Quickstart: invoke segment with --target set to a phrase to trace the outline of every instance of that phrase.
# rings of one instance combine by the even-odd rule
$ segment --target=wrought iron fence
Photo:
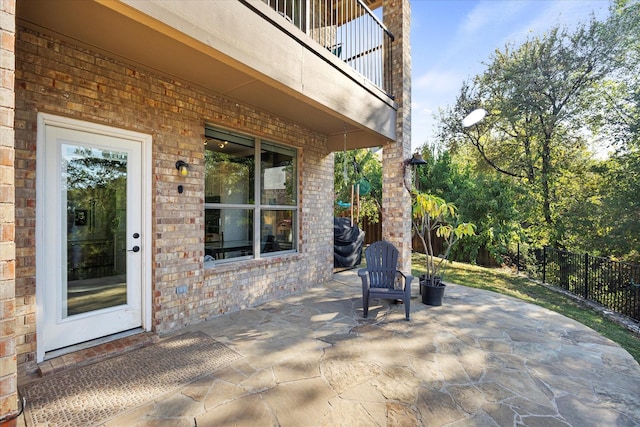
[[[600,304],[607,308],[640,322],[640,265],[618,262],[606,258],[574,253],[553,248],[545,247],[534,254],[538,267],[533,274],[546,283],[557,286],[583,298]]]
[[[114,240],[86,240],[69,242],[67,246],[67,277],[69,281],[78,280],[91,279],[123,273],[125,272],[125,262],[126,252],[121,249],[119,251],[115,249]]]
[[[329,51],[349,65],[382,90],[390,95],[392,88],[392,59],[391,50],[394,37],[376,15],[366,6],[362,0],[262,0],[267,4]]]

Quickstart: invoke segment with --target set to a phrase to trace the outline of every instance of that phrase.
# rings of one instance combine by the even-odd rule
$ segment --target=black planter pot
[[[431,279],[427,279],[421,276],[420,279],[420,292],[422,296],[422,300],[423,304],[435,306],[441,306],[443,301],[444,293],[446,286],[441,282],[439,278],[435,278],[436,285],[431,284]]]

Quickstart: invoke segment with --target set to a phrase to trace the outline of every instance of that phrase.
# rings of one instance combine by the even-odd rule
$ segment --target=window
[[[297,157],[296,150],[273,143],[211,128],[205,128],[205,253],[216,260],[249,259],[267,254],[294,251],[297,247]]]

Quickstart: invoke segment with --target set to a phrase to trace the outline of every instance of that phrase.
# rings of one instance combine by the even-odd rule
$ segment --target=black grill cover
[[[359,265],[361,262],[365,233],[357,225],[351,226],[351,222],[350,218],[342,217],[334,217],[334,267],[353,267]]]

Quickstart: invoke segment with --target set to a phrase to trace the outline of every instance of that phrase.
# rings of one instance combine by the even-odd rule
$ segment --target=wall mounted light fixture
[[[409,159],[405,160],[405,163],[412,166],[418,166],[423,165],[428,163],[424,160],[419,152],[417,152],[413,154],[413,156]]]
[[[189,166],[187,163],[182,160],[178,160],[175,165],[177,170],[178,170],[180,175],[184,177],[188,176],[188,172]]]
[[[412,157],[404,160],[403,165],[403,172],[405,188],[411,193],[411,189],[410,186],[407,182],[406,176],[406,172],[407,166],[411,166],[413,170],[414,180],[417,180],[417,175],[415,169],[418,166],[422,166],[428,163],[424,160],[419,152],[415,152]]]

